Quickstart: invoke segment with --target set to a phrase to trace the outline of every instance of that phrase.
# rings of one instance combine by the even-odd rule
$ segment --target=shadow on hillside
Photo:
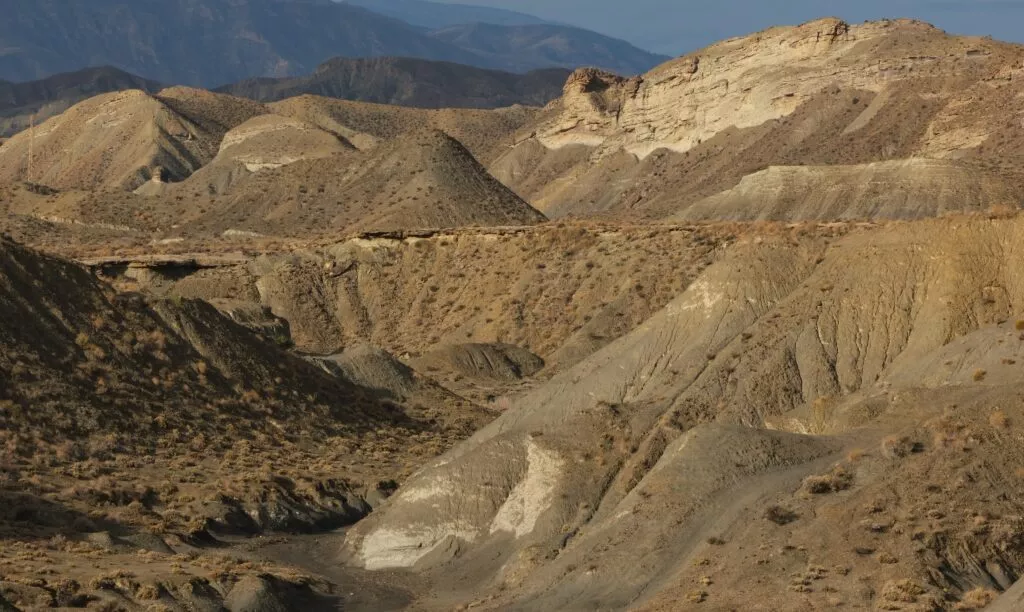
[[[116,531],[120,529],[116,523],[92,519],[80,512],[30,493],[0,489],[0,540],[32,540],[49,539],[59,535],[69,537],[83,533],[106,531]]]

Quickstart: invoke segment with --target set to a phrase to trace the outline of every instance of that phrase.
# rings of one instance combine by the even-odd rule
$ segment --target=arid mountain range
[[[308,76],[275,79],[267,78],[247,80],[216,89],[220,92],[267,102],[276,101],[305,94],[324,96],[348,100],[425,108],[500,108],[514,105],[543,106],[559,96],[570,71],[558,68],[543,69],[520,74],[476,68],[464,65],[407,58],[369,58],[361,59],[335,58],[324,63]]]
[[[219,88],[215,91],[265,102],[276,101],[305,94],[317,95],[349,100],[425,108],[499,108],[515,105],[542,106],[561,95],[562,87],[570,71],[556,68],[539,70],[521,74],[482,69],[458,64],[408,58],[335,58],[320,65],[310,76],[249,79]],[[0,137],[7,137],[61,113],[74,104],[100,94],[137,89],[150,93],[157,93],[166,86],[111,68],[87,69],[23,83],[0,82]]]
[[[28,128],[33,120],[39,122],[63,112],[76,103],[99,94],[132,89],[138,89],[152,93],[164,88],[160,84],[108,67],[84,69],[78,72],[59,74],[42,80],[18,83],[0,81],[0,137],[8,136]]]
[[[117,0],[96,0],[88,2],[2,0],[0,11],[6,18],[0,23],[0,80],[27,81],[96,66],[111,66],[167,84],[214,87],[250,78],[298,76],[309,73],[331,57],[411,57],[454,62],[486,68],[522,72],[540,68],[594,66],[628,74],[640,73],[668,58],[638,49],[624,42],[584,30],[553,24],[488,25],[483,31],[473,24],[448,25],[438,30],[427,29],[347,3],[317,0],[136,0],[128,7]]]
[[[0,280],[0,498],[0,604],[12,609],[101,605],[112,609],[347,610],[949,610],[1018,610],[1024,573],[1024,269],[1022,191],[1024,46],[952,36],[920,22],[821,20],[730,39],[630,78],[591,68],[569,74],[559,97],[546,104],[487,108],[416,108],[287,93],[242,96],[185,87],[115,91],[87,99],[0,144]]]
[[[434,29],[473,23],[485,23],[510,26],[533,25],[558,25],[531,15],[511,10],[460,3],[447,3],[424,0],[344,0],[349,4],[362,7],[377,13],[405,21],[414,25]]]

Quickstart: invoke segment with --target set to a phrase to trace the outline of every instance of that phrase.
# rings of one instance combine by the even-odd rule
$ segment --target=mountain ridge
[[[525,13],[503,9],[465,4],[457,4],[434,2],[422,0],[340,0],[346,2],[432,30],[448,26],[469,23],[489,23],[497,25],[511,25],[554,24],[553,22]]]
[[[163,88],[161,84],[126,72],[110,66],[101,66],[68,73],[57,74],[37,81],[19,82],[0,81],[0,137],[11,135],[28,127],[31,115],[37,115],[34,122],[38,123],[65,110],[74,104],[95,95],[126,89],[139,89],[153,94]]]
[[[96,65],[108,65],[161,82],[212,87],[260,76],[292,76],[310,72],[330,57],[404,56],[461,63],[491,69],[527,70],[548,67],[576,67],[580,55],[562,55],[555,42],[578,39],[578,47],[598,41],[618,49],[627,43],[579,30],[557,26],[537,26],[557,29],[560,38],[553,36],[543,55],[516,44],[516,30],[493,25],[492,35],[505,39],[504,45],[513,51],[500,55],[446,41],[423,28],[354,5],[323,0],[139,0],[128,10],[114,0],[101,0],[67,6],[59,0],[42,0],[33,3],[1,0],[0,12],[12,16],[0,24],[0,44],[10,50],[0,57],[0,78],[19,82]],[[637,73],[656,64],[664,57],[634,49],[628,62],[617,62],[603,67]],[[607,52],[595,55],[592,64],[614,56]]]
[[[358,101],[424,108],[495,108],[515,105],[542,106],[559,96],[570,71],[556,68],[542,69],[520,74],[478,68],[466,65],[412,58],[338,58],[323,62],[312,74],[296,77],[247,79],[211,91],[267,102],[308,94]],[[0,137],[8,137],[27,128],[33,115],[37,125],[94,95],[136,89],[155,95],[166,86],[111,67],[99,67],[61,74],[36,81],[16,83],[0,81]]]
[[[303,94],[310,94],[349,100],[426,108],[463,107],[480,108],[496,108],[516,104],[543,106],[558,96],[570,71],[558,68],[540,69],[521,74],[477,68],[465,65],[408,58],[334,58],[322,64],[310,75],[297,77],[251,79],[214,89],[220,92],[267,102],[277,101]]]

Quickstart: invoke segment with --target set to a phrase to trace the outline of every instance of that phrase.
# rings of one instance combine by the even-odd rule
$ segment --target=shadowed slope
[[[536,70],[522,75],[488,70],[457,64],[409,58],[335,58],[324,63],[308,76],[274,79],[270,78],[252,79],[217,88],[222,92],[267,102],[308,94],[358,101],[427,108],[498,108],[519,104],[531,106],[542,106],[558,96],[569,71],[562,69]]]

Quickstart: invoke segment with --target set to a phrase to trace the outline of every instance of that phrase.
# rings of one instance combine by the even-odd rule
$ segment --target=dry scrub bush
[[[773,505],[766,509],[765,514],[765,518],[775,524],[781,526],[791,523],[798,519],[799,517],[795,512],[777,505]]]
[[[160,586],[146,584],[146,585],[142,586],[136,594],[136,596],[139,600],[148,601],[152,601],[159,600],[163,594]]]
[[[802,490],[806,493],[813,495],[819,495],[837,492],[849,489],[853,481],[853,475],[845,468],[841,466],[836,466],[829,474],[810,476],[805,479],[803,483]]]
[[[991,426],[997,429],[1007,429],[1010,425],[1010,421],[1005,412],[1001,410],[998,410],[990,415],[989,422]]]
[[[889,581],[883,587],[881,595],[882,600],[887,602],[910,603],[917,603],[919,598],[926,592],[924,588],[911,580],[903,579],[904,580]]]
[[[949,415],[946,415],[932,420],[927,424],[933,435],[933,442],[936,448],[964,448],[970,433],[965,424]]]
[[[905,458],[914,452],[916,445],[908,436],[889,436],[882,440],[881,445],[881,451],[883,456],[889,459]]]
[[[855,463],[870,455],[865,449],[857,448],[849,451],[847,455],[847,461],[851,463]]]
[[[964,594],[963,598],[956,605],[956,610],[982,610],[993,602],[998,597],[998,593],[990,589],[979,587]]]
[[[1012,219],[1016,217],[1020,209],[1018,206],[1010,203],[1003,203],[990,206],[986,211],[986,217],[989,219]]]

